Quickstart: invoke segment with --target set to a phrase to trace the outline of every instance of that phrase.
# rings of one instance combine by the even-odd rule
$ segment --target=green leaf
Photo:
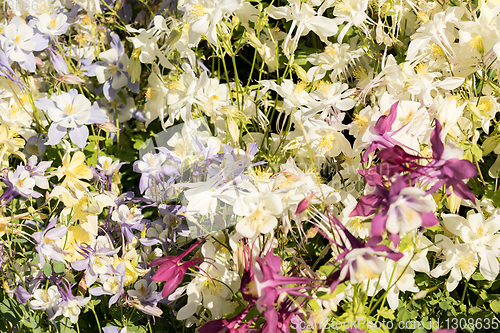
[[[394,320],[395,318],[394,314],[394,310],[386,308],[385,306],[380,309],[378,309],[377,313],[384,318],[391,320]]]
[[[328,265],[324,265],[319,268],[318,273],[319,273],[324,276],[328,276],[332,273],[335,268],[335,266],[330,264]]]
[[[495,205],[496,207],[500,207],[500,190],[497,190],[492,197],[491,200],[494,206]]]
[[[11,240],[11,242],[23,243],[27,242],[27,240],[22,238],[19,238]]]
[[[442,301],[440,302],[439,303],[439,307],[444,310],[448,310],[451,309],[451,308],[450,304],[446,301]]]
[[[492,152],[498,145],[500,142],[500,136],[491,136],[493,137],[488,137],[483,143],[482,148],[483,146],[483,155],[485,156]]]
[[[52,274],[52,267],[49,263],[45,263],[42,269],[42,270],[46,276],[51,276]]]
[[[479,145],[475,145],[471,147],[471,151],[474,156],[479,160],[481,160],[483,156],[483,152]]]
[[[61,274],[65,272],[65,267],[64,263],[63,263],[59,261],[55,261],[52,266],[53,269],[56,274]]]
[[[493,312],[498,313],[500,312],[500,300],[497,299],[497,300],[492,301],[490,304],[490,306]]]

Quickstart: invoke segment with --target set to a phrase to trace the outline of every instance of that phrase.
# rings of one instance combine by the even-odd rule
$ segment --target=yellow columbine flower
[[[61,185],[61,186],[69,188],[75,188],[81,191],[85,191],[89,185],[85,182],[84,182],[79,179],[84,179],[89,180],[93,177],[92,173],[85,163],[85,155],[81,152],[77,152],[71,157],[69,153],[66,153],[63,159],[63,166],[58,169],[56,174],[60,180],[64,175],[65,178]]]

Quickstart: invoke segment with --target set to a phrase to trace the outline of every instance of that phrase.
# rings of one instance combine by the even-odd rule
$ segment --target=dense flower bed
[[[0,332],[201,332],[410,332],[499,330],[500,294],[499,262],[500,250],[500,129],[498,122],[500,83],[500,2],[496,0],[448,1],[394,0],[258,1],[232,0],[4,0],[0,20],[0,255]]]

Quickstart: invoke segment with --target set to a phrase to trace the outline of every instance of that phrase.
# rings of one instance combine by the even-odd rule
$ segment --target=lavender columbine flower
[[[113,175],[117,172],[124,163],[124,162],[120,163],[119,161],[114,161],[109,157],[103,156],[99,156],[97,162],[96,166],[93,170],[94,174],[94,178],[101,183],[101,190],[105,189],[110,190],[112,182]]]
[[[112,220],[120,224],[120,228],[128,243],[132,241],[134,237],[133,230],[137,230],[141,231],[143,229],[145,221],[142,214],[140,209],[135,207],[134,206],[131,210],[127,205],[123,204],[118,207],[118,209],[113,211],[111,216]]]
[[[96,281],[99,276],[112,273],[111,268],[112,268],[113,258],[111,256],[118,253],[120,249],[112,249],[105,247],[98,248],[98,242],[93,247],[86,244],[79,244],[79,249],[76,250],[85,258],[71,262],[71,267],[77,271],[85,271],[85,281],[88,287],[90,286]]]
[[[133,166],[134,172],[142,174],[139,184],[139,188],[142,194],[145,192],[147,188],[154,188],[157,184],[166,183],[166,177],[176,176],[181,175],[175,166],[165,164],[167,160],[175,162],[180,167],[181,161],[177,156],[166,149],[162,149],[161,152],[156,154],[148,153],[143,156],[141,160],[134,162]],[[172,177],[171,183],[175,182],[175,177]]]
[[[7,189],[0,197],[0,201],[6,200],[1,206],[3,206],[12,200],[15,196],[20,195],[25,198],[37,198],[41,197],[41,194],[35,191],[34,187],[36,184],[36,180],[32,178],[29,172],[24,165],[19,165],[14,172],[8,170],[7,174],[3,179],[4,184],[7,185]]]
[[[69,135],[72,141],[79,147],[83,149],[86,145],[86,141],[89,134],[88,128],[84,125],[91,124],[97,124],[109,121],[106,115],[100,109],[96,101],[92,106],[88,99],[83,95],[79,94],[76,89],[72,89],[67,93],[62,93],[51,97],[51,99],[44,98],[38,99],[35,103],[36,107],[45,110],[52,122],[48,132],[49,140],[44,144],[49,145],[54,145],[58,144],[66,133],[69,128]]]
[[[128,64],[129,60],[128,55],[124,52],[124,48],[119,36],[111,32],[111,49],[99,54],[101,61],[100,61],[86,68],[88,76],[96,76],[100,84],[103,84],[103,92],[105,97],[110,101],[114,100],[117,96],[119,91],[126,86],[134,93],[138,93],[139,87],[139,80],[132,84],[128,72]]]
[[[54,227],[58,217],[54,217],[44,231],[40,231],[33,233],[32,237],[34,238],[37,244],[36,249],[39,255],[40,264],[43,265],[45,264],[45,256],[50,259],[64,262],[64,254],[62,249],[64,237],[65,237],[69,228],[64,226],[58,227]]]
[[[44,174],[47,168],[50,167],[53,161],[40,161],[38,164],[38,160],[37,156],[33,155],[28,160],[26,166],[26,170],[28,170],[31,176],[35,181],[36,186],[43,189],[49,189],[49,184],[47,179]]]
[[[28,90],[26,85],[17,77],[16,73],[12,70],[11,65],[7,56],[2,49],[1,51],[0,49],[0,75],[6,77],[12,81],[16,83],[16,84],[22,91],[26,91]]]
[[[156,291],[157,287],[156,282],[151,280],[141,279],[134,283],[134,290],[128,290],[127,292],[130,297],[134,297],[138,299],[142,304],[153,304],[155,303],[159,293]]]
[[[41,51],[48,47],[48,40],[40,34],[35,34],[33,28],[21,21],[20,17],[15,16],[4,29],[3,35],[0,35],[0,42],[3,50],[7,56],[10,66],[13,62],[17,62],[22,68],[31,72],[35,72],[36,68],[36,60],[33,51]]]
[[[114,304],[118,300],[121,295],[125,293],[124,288],[124,284],[126,280],[125,273],[125,263],[120,263],[116,269],[112,269],[114,275],[103,275],[100,279],[103,287],[96,287],[89,290],[89,293],[94,296],[107,295],[113,295],[109,300],[109,307]]]
[[[51,279],[57,286],[62,299],[61,303],[59,303],[57,311],[52,318],[49,318],[49,320],[53,320],[56,316],[62,315],[70,319],[71,323],[76,324],[78,320],[80,312],[81,307],[85,305],[90,301],[91,297],[74,296],[71,291],[71,286],[69,282],[63,278],[59,279],[51,276]]]

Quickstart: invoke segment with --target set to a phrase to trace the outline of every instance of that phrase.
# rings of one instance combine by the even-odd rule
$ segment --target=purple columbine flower
[[[123,204],[113,211],[111,217],[113,221],[119,223],[122,233],[125,237],[126,243],[130,243],[134,237],[133,230],[137,230],[142,231],[147,220],[143,219],[144,215],[141,214],[141,209],[134,207],[130,209],[127,205]],[[125,246],[125,241],[123,245]]]
[[[120,249],[112,249],[104,247],[97,249],[98,245],[91,246],[87,244],[79,244],[79,248],[75,250],[85,258],[71,262],[71,267],[77,271],[85,271],[85,281],[88,287],[90,286],[96,281],[99,276],[112,273],[111,271],[113,260],[110,256],[118,253]]]
[[[103,84],[103,91],[104,95],[108,101],[112,101],[118,96],[118,92],[124,87],[127,86],[133,93],[138,93],[139,87],[139,81],[132,83],[128,73],[128,64],[129,60],[128,56],[124,51],[124,47],[118,35],[111,33],[111,49],[101,53],[99,56],[101,60],[92,65],[85,68],[88,76],[96,76],[100,84]]]
[[[64,75],[69,74],[69,70],[65,61],[61,54],[51,48],[48,48],[50,55],[50,59],[51,63],[54,68],[60,75]]]
[[[335,259],[336,263],[340,263],[340,269],[335,271],[327,277],[326,282],[330,287],[332,293],[340,283],[349,280],[354,284],[358,283],[366,279],[372,278],[380,274],[384,271],[386,263],[381,257],[385,257],[392,260],[397,261],[403,257],[403,253],[396,253],[387,246],[379,244],[380,240],[376,237],[371,237],[368,242],[364,242],[356,238],[333,214],[329,213],[328,215],[321,215],[322,218],[330,221],[334,229],[335,240],[325,235],[325,237],[342,252]]]
[[[33,28],[22,22],[20,17],[15,16],[4,29],[4,33],[0,37],[0,41],[2,48],[8,59],[9,65],[16,61],[23,69],[34,73],[36,69],[36,60],[33,51],[41,51],[48,47],[48,40],[42,35],[34,32]]]
[[[89,290],[89,293],[94,296],[107,295],[113,295],[109,300],[109,307],[115,303],[123,294],[125,294],[124,288],[124,284],[126,280],[125,271],[125,263],[120,263],[116,269],[112,268],[112,275],[103,275],[100,279],[103,287],[96,287]]]
[[[57,217],[54,217],[47,226],[44,231],[40,231],[33,233],[32,237],[34,238],[37,244],[36,249],[39,255],[40,264],[43,266],[45,263],[45,256],[50,259],[58,261],[64,262],[64,254],[62,249],[64,237],[67,235],[68,228],[64,226],[58,227],[54,227],[57,221]]]
[[[426,192],[432,193],[444,185],[452,187],[455,194],[461,198],[475,202],[475,195],[466,185],[462,180],[474,177],[478,174],[477,168],[469,161],[460,159],[462,152],[447,144],[445,147],[441,140],[441,134],[442,126],[436,118],[436,126],[431,135],[431,141],[433,152],[433,160],[426,166],[429,170],[427,174],[427,182],[431,182],[437,179],[438,181]]]
[[[427,158],[407,153],[400,146],[394,146],[383,149],[376,154],[383,162],[359,173],[366,179],[369,186],[367,188],[369,192],[359,200],[355,209],[351,212],[350,216],[369,216],[373,214],[371,236],[379,241],[386,228],[392,241],[396,244],[400,241],[398,233],[405,233],[420,226],[429,227],[438,223],[433,211],[431,201],[426,200],[426,196],[435,192],[445,184],[447,188],[451,186],[456,194],[463,199],[475,201],[475,197],[471,190],[467,187],[463,180],[473,177],[478,173],[472,162],[460,159],[462,151],[451,144],[444,146],[441,140],[441,124],[436,119],[436,126],[431,135],[431,141],[433,152],[432,158],[427,164],[417,163],[421,160]]]
[[[136,173],[141,173],[141,178],[139,182],[139,188],[142,194],[148,189],[157,188],[158,183],[159,184],[169,183],[167,185],[173,184],[176,178],[175,176],[179,176],[180,172],[178,170],[181,164],[181,160],[173,153],[172,153],[165,148],[161,149],[159,147],[160,152],[156,154],[150,153],[146,153],[141,159],[133,163],[133,168]],[[176,164],[177,168],[171,165],[166,164],[168,161]],[[159,192],[157,197],[161,196]]]
[[[0,197],[0,201],[5,200],[0,206],[3,206],[12,200],[15,196],[20,195],[25,198],[38,198],[42,195],[33,189],[36,184],[36,180],[32,178],[29,172],[24,165],[19,165],[14,172],[10,171],[7,172],[6,176],[2,177],[4,184],[7,185],[7,189],[5,191]]]
[[[83,95],[79,94],[76,89],[72,89],[67,93],[62,93],[57,95],[53,95],[50,99],[44,98],[38,99],[35,103],[36,107],[45,110],[52,121],[48,132],[49,140],[44,144],[49,145],[54,145],[58,144],[69,129],[69,135],[71,140],[79,147],[83,149],[86,145],[86,141],[89,134],[86,124],[97,124],[109,121],[106,115],[100,109],[96,101],[92,106],[88,99]]]

